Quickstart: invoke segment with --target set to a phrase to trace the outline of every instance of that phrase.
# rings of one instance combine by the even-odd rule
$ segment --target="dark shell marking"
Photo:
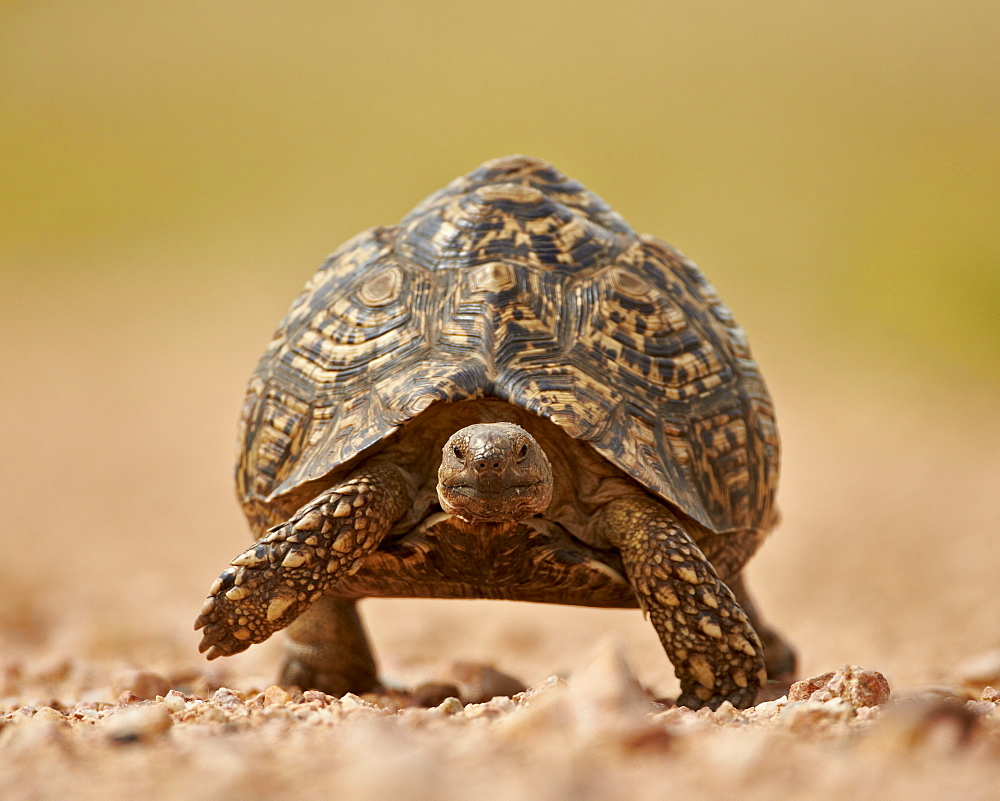
[[[237,479],[241,500],[259,535],[272,523],[270,503],[314,479],[336,480],[346,463],[383,440],[433,403],[494,396],[554,422],[572,437],[583,440],[649,490],[715,532],[765,532],[774,525],[779,445],[771,402],[743,332],[697,267],[662,241],[637,234],[598,197],[540,160],[513,157],[489,162],[426,199],[396,227],[370,229],[342,246],[316,273],[280,325],[252,378],[243,410]]]

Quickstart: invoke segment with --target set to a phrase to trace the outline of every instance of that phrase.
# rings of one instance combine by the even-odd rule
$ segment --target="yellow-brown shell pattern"
[[[571,436],[585,441],[642,485],[717,532],[768,529],[774,524],[779,445],[771,401],[742,331],[698,268],[662,241],[637,234],[599,198],[543,161],[518,156],[488,162],[425,200],[397,226],[368,230],[341,247],[315,274],[279,326],[250,383],[242,418],[237,485],[248,512],[308,482],[324,477],[384,439],[433,403],[495,396],[551,420]]]

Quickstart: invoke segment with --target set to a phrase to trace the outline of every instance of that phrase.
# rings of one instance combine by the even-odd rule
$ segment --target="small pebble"
[[[433,681],[435,682],[425,682],[417,686],[412,692],[407,694],[407,705],[413,705],[422,707],[433,708],[437,707],[449,698],[460,696],[460,691],[457,685],[450,683]]]
[[[65,716],[61,713],[53,708],[48,706],[38,707],[33,717],[36,720],[47,720],[60,723],[66,720]]]
[[[515,707],[494,724],[494,731],[500,739],[516,744],[520,747],[554,731],[566,732],[572,730],[575,722],[571,703],[567,697],[569,692],[567,684],[562,678],[551,677],[541,683],[533,686],[513,699]]]
[[[461,698],[466,704],[475,703],[485,703],[496,697],[509,697],[522,692],[527,688],[524,682],[489,665],[467,662],[457,662],[452,665],[450,672],[461,688]]]
[[[509,697],[498,696],[485,703],[477,704],[467,704],[464,709],[464,714],[467,719],[474,719],[478,718],[491,719],[496,719],[516,709],[516,705]]]
[[[342,709],[347,710],[372,708],[371,705],[367,703],[362,699],[353,693],[348,693],[340,698],[340,704]]]
[[[454,715],[462,712],[464,708],[462,703],[457,697],[448,697],[441,702],[435,709],[440,712],[447,715]]]
[[[730,701],[726,700],[714,711],[714,716],[717,720],[726,722],[735,720],[741,716]]]
[[[303,693],[303,701],[307,703],[314,702],[319,702],[322,706],[327,706],[335,699],[323,692],[315,690],[308,690]]]
[[[840,670],[797,682],[793,684],[788,694],[789,701],[830,701],[837,698],[842,699],[855,708],[874,706],[886,703],[890,695],[889,683],[881,673],[856,666],[846,665]]]
[[[150,703],[133,706],[119,711],[103,721],[103,728],[108,737],[116,742],[125,743],[151,739],[169,730],[173,722],[168,708],[164,704]]]
[[[854,714],[854,708],[846,701],[840,698],[834,698],[826,701],[810,700],[789,702],[781,713],[781,722],[788,726],[794,733],[805,733],[813,731],[828,724],[841,723],[851,719]]]
[[[979,700],[977,701],[970,701],[966,702],[965,707],[979,717],[983,717],[991,715],[996,712],[997,707],[993,702]]]
[[[246,697],[242,692],[223,687],[217,690],[212,696],[212,700],[220,706],[229,708],[241,706],[245,703]]]
[[[193,721],[203,724],[224,724],[229,722],[229,717],[222,707],[212,702],[202,701],[191,707],[185,710],[180,717],[183,721]]]
[[[177,691],[171,690],[163,697],[162,702],[171,712],[180,712],[185,709],[187,703],[184,695]]]
[[[277,705],[284,705],[289,703],[292,699],[291,695],[284,689],[276,685],[271,685],[264,690],[264,702],[266,706]]]
[[[770,717],[778,714],[787,704],[789,700],[787,696],[782,696],[774,700],[762,702],[753,707],[753,712],[759,716]]]
[[[112,692],[115,697],[121,697],[123,693],[128,693],[142,700],[153,700],[158,696],[164,696],[171,690],[170,685],[165,678],[158,674],[150,671],[136,670],[129,670],[115,676],[111,685]]]

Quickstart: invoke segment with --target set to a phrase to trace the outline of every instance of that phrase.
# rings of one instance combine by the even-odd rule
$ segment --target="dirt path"
[[[781,367],[769,371],[784,437],[783,524],[750,568],[750,579],[766,615],[801,649],[802,675],[813,676],[851,663],[884,672],[899,703],[863,712],[837,702],[789,702],[746,712],[691,713],[636,701],[635,681],[655,699],[675,694],[677,685],[650,627],[638,613],[475,602],[369,601],[363,606],[386,678],[403,686],[454,680],[454,661],[491,664],[534,689],[527,697],[480,706],[448,701],[435,709],[395,711],[400,701],[287,697],[269,687],[278,661],[275,642],[212,666],[199,659],[191,625],[209,583],[247,536],[229,486],[234,419],[257,348],[250,326],[235,308],[223,315],[205,298],[183,326],[134,314],[105,325],[83,306],[46,307],[64,321],[57,330],[37,308],[4,322],[3,340],[27,344],[7,355],[0,402],[5,457],[0,467],[4,556],[0,572],[0,798],[470,798],[656,798],[665,797],[992,798],[1000,791],[1000,715],[983,686],[1000,680],[1000,602],[994,589],[1000,547],[991,495],[1000,483],[1000,436],[988,400],[969,393],[944,397],[915,396],[907,387],[877,387],[847,373],[812,383]],[[621,643],[637,677],[593,649],[608,636]],[[149,702],[118,703],[135,673],[144,670]]]

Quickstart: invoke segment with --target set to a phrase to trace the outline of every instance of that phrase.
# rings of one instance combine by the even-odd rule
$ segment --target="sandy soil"
[[[425,688],[429,704],[456,690],[463,700],[445,700],[433,709],[405,708],[411,696],[335,700],[316,694],[290,697],[273,688],[278,642],[210,666],[199,657],[191,625],[211,580],[248,537],[230,488],[232,443],[241,390],[274,314],[272,300],[241,296],[224,287],[190,298],[163,297],[152,314],[138,290],[123,290],[130,303],[83,297],[26,301],[2,326],[5,377],[0,389],[2,536],[0,615],[0,796],[7,798],[323,798],[657,798],[661,797],[992,798],[1000,791],[1000,712],[986,685],[1000,686],[1000,612],[995,579],[1000,550],[993,503],[1000,476],[1000,442],[993,397],[952,379],[950,395],[917,380],[885,383],[877,368],[856,375],[761,353],[777,401],[785,447],[782,525],[751,566],[749,579],[765,613],[800,649],[802,676],[815,676],[851,663],[886,674],[894,701],[873,708],[837,700],[772,702],[749,712],[694,713],[651,703],[676,693],[676,682],[651,629],[639,613],[496,603],[369,601],[362,606],[387,679],[403,688],[441,681],[453,688]],[[494,666],[518,683],[479,686],[455,662]],[[464,704],[498,687],[514,699]]]

